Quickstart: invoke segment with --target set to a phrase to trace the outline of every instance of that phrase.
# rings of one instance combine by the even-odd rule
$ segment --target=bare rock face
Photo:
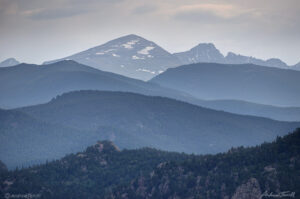
[[[113,142],[109,141],[98,141],[96,145],[94,145],[94,149],[96,149],[99,153],[112,151],[116,152],[120,152],[120,150]]]
[[[248,180],[247,183],[240,185],[236,190],[233,196],[232,195],[232,199],[260,199],[261,193],[260,185],[259,184],[256,178],[252,178]]]

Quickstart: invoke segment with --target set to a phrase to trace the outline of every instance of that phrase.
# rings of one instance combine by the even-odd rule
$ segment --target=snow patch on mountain
[[[115,57],[120,57],[120,56],[114,53],[111,55]]]
[[[147,46],[147,47],[139,51],[138,50],[138,54],[149,55],[149,51],[153,50],[155,47],[151,46]]]
[[[106,53],[102,52],[98,52],[94,54],[98,55],[104,55]]]
[[[142,69],[140,68],[135,71],[140,71],[149,73],[153,74],[157,73],[155,71],[151,71],[146,69]]]
[[[144,59],[143,57],[139,57],[135,55],[133,55],[132,58],[133,59],[135,60]]]
[[[108,53],[116,50],[117,49],[110,49],[106,50],[94,53],[97,55],[104,55]]]
[[[123,47],[127,49],[132,49],[134,45],[138,42],[140,41],[137,39],[136,40],[132,40],[124,44],[122,44]]]

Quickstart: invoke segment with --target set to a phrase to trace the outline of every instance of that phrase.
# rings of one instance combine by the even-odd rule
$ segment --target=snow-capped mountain
[[[44,64],[48,64],[62,60],[70,59],[83,64],[94,67],[98,69],[115,73],[138,79],[144,80],[148,80],[169,68],[170,67],[179,66],[181,63],[176,56],[171,54],[153,42],[147,40],[143,38],[136,35],[129,35],[110,41],[104,44],[70,56],[60,59],[52,61],[45,62]]]
[[[5,60],[0,63],[0,67],[7,67],[16,65],[20,63],[21,62],[19,62],[14,58],[9,58]]]
[[[238,64],[251,63],[257,65],[281,68],[287,68],[296,70],[300,70],[300,66],[297,65],[293,66],[289,66],[279,59],[274,58],[266,60],[259,59],[249,56],[244,56],[230,52],[225,56],[211,43],[201,43],[188,51],[171,54],[153,42],[136,35],[131,34],[126,36],[115,39],[106,43],[75,54],[67,57],[55,60],[44,62],[45,65],[63,60],[73,60],[79,63],[87,65],[101,70],[115,73],[129,77],[146,81],[165,71],[169,68],[187,64],[199,63],[203,62],[210,63],[233,64]]]
[[[183,63],[181,64],[187,64],[203,62],[209,62],[220,63],[224,62],[224,57],[216,47],[211,43],[201,43],[190,50],[185,52],[177,53],[173,54]]]

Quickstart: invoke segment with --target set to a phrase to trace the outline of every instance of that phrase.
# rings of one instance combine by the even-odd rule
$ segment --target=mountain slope
[[[5,67],[14,66],[20,63],[14,58],[9,58],[1,62],[0,63],[0,67]]]
[[[196,64],[182,66],[168,70],[162,74],[153,78],[150,82],[156,83],[164,87],[178,89],[176,90],[184,91],[200,99],[231,99],[247,101],[256,103],[280,106],[300,106],[300,71],[280,69],[269,67],[258,66],[250,64],[236,65],[229,65],[209,63],[200,63]]]
[[[295,192],[295,198],[299,198],[300,183],[300,159],[299,155],[300,129],[291,134],[279,139],[274,142],[251,148],[235,148],[224,154],[198,156],[164,152],[151,149],[127,150],[119,151],[113,143],[105,141],[90,147],[80,153],[69,155],[60,160],[43,165],[17,171],[9,172],[0,175],[0,194],[29,194],[38,195],[43,198],[125,198],[200,198],[215,199],[219,198],[238,199],[260,199],[263,193],[269,193],[278,194],[284,191],[288,194]]]
[[[46,65],[39,66],[41,65],[21,64],[13,67],[5,68],[0,68],[0,107],[5,108],[11,108],[31,105],[48,102],[49,101],[56,96],[63,93],[76,90],[102,90],[125,91],[135,92],[150,95],[159,95],[173,97],[184,98],[184,96],[178,92],[162,88],[160,86],[129,78],[115,74],[98,70],[72,61],[63,61],[52,64]]]
[[[110,139],[122,148],[131,148],[136,145],[153,147],[164,150],[194,153],[214,153],[226,150],[233,146],[246,145],[254,145],[274,139],[277,135],[281,135],[300,126],[300,122],[280,122],[263,118],[237,115],[220,111],[216,111],[196,106],[182,102],[166,98],[145,96],[131,93],[95,91],[81,91],[77,92],[71,92],[58,97],[46,104],[17,109],[33,117],[42,119],[47,122],[83,130],[96,130],[104,126],[108,126],[119,129],[120,133],[112,133]]]
[[[164,71],[168,68],[180,65],[180,63],[177,58],[154,43],[136,35],[128,35],[123,37],[110,41],[104,44],[70,56],[57,60],[45,62],[45,64],[53,63],[59,61],[63,60],[70,59],[83,64],[94,67],[98,69],[115,73],[134,78],[144,80],[148,80],[160,73]]]
[[[140,81],[115,74],[98,70],[84,65],[79,64],[73,61],[62,61],[52,64],[39,66],[35,65],[23,64],[7,68],[0,69],[0,91],[2,95],[0,95],[0,107],[5,108],[10,108],[46,103],[56,96],[66,92],[77,90],[92,90],[126,91],[156,96],[163,96],[176,99],[197,105],[210,108],[234,113],[266,117],[278,120],[291,121],[300,121],[300,110],[297,108],[285,108],[273,107],[237,101],[211,101],[201,100],[186,94],[184,92],[165,88],[153,83]]]

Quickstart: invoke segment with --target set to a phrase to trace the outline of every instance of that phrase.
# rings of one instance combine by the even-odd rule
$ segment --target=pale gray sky
[[[136,34],[154,42],[171,52],[185,51],[202,42],[212,42],[225,54],[229,51],[265,59],[273,57],[279,58],[291,65],[295,64],[300,61],[300,0],[150,0],[24,0],[0,0],[0,61],[10,57],[14,57],[21,61],[31,63],[37,63],[67,56],[127,34]]]

